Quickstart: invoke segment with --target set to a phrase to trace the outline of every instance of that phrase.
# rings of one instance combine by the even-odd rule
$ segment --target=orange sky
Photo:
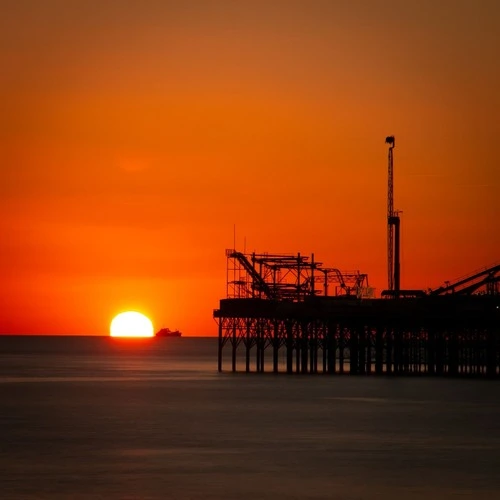
[[[181,329],[185,335],[216,335],[212,312],[225,292],[225,249],[233,246],[233,224],[237,224],[237,246],[257,251],[314,253],[327,266],[364,271],[379,294],[386,286],[386,231],[387,135],[395,134],[395,205],[402,213],[402,288],[427,288],[500,260],[500,183],[498,141],[500,106],[500,67],[498,63],[500,3],[495,0],[343,1],[97,1],[30,1],[3,2],[0,23],[0,158],[1,164],[0,333],[108,334],[111,318],[121,310],[136,309],[148,315],[155,325]]]

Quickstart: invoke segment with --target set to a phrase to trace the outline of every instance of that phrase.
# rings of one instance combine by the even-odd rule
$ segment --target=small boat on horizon
[[[178,330],[171,330],[168,328],[162,328],[154,335],[157,337],[181,337],[182,333]]]

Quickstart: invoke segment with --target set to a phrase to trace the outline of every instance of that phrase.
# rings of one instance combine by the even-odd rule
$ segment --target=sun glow
[[[152,323],[146,316],[140,313],[132,311],[129,311],[118,314],[112,321],[110,327],[110,336],[115,337],[154,337],[154,331]]]

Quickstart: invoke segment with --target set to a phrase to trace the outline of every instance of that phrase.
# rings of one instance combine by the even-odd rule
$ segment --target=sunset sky
[[[233,227],[236,223],[237,247],[253,251],[314,253],[326,266],[365,271],[378,294],[386,287],[387,135],[395,135],[395,207],[402,210],[402,287],[427,289],[500,260],[500,168],[499,155],[500,109],[500,2],[493,0],[202,1],[5,0],[0,19],[0,161],[2,175],[0,205],[0,333],[108,334],[111,318],[129,308],[147,314],[155,325],[181,329],[185,335],[215,335],[218,331],[211,313],[225,293],[226,266],[225,249],[233,247]]]

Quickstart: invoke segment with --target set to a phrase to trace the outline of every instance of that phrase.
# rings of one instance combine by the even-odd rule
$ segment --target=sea
[[[0,499],[108,499],[340,499],[344,500],[477,499],[500,499],[500,386],[498,381],[417,377],[275,374],[217,372],[217,338],[189,338],[118,339],[106,337],[1,336],[0,341]]]

